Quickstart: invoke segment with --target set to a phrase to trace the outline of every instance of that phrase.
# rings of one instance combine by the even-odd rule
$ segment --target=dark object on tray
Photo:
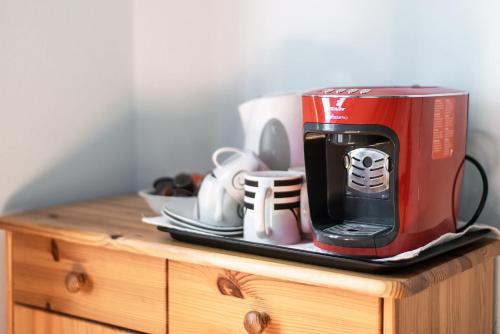
[[[285,246],[281,246],[256,243],[230,237],[205,235],[194,232],[181,230],[173,228],[158,226],[158,230],[170,233],[175,240],[213,247],[265,256],[281,259],[334,268],[374,273],[387,273],[408,267],[469,244],[478,240],[486,236],[490,232],[487,230],[480,230],[469,232],[458,238],[423,251],[416,257],[410,259],[390,262],[391,261],[376,261],[368,259],[348,257],[340,255],[308,251],[296,249]]]
[[[194,192],[194,185],[192,177],[190,174],[182,173],[179,174],[174,177],[174,185],[176,188],[183,189],[187,190],[191,192]]]
[[[155,190],[154,195],[167,196],[172,196],[187,197],[194,196],[197,194],[203,175],[196,173],[189,174],[185,173],[178,173],[174,178],[166,176],[158,178],[153,182],[153,186]]]

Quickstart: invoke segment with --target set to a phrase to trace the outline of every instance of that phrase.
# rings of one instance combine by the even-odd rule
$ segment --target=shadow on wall
[[[232,146],[241,147],[243,143],[243,131],[237,109],[240,99],[230,84],[227,90],[221,89],[215,92],[195,92],[195,99],[192,95],[180,100],[178,96],[168,96],[172,93],[166,92],[162,100],[153,99],[148,101],[141,98],[137,104],[136,125],[136,148],[137,188],[143,188],[150,187],[154,179],[161,176],[172,175],[181,172],[193,172],[208,173],[212,168],[211,155],[214,150],[222,146]]]
[[[499,182],[496,167],[500,161],[499,151],[490,149],[498,146],[497,139],[494,135],[483,130],[473,129],[469,129],[468,137],[469,139],[467,153],[477,159],[483,166],[488,176],[489,190],[487,203],[478,221],[500,227],[499,219],[500,215],[500,209],[497,204],[499,201],[498,186]],[[459,219],[467,219],[472,215],[476,208],[482,193],[482,183],[479,174],[471,164],[466,164],[461,194],[461,204],[460,208]]]
[[[161,96],[156,96],[150,91],[141,91],[141,84],[136,99],[136,136],[137,188],[148,188],[155,178],[164,175],[172,175],[182,171],[207,173],[212,167],[211,155],[214,150],[222,146],[242,146],[244,139],[243,129],[239,118],[237,106],[247,100],[279,92],[300,92],[311,88],[331,85],[368,84],[373,83],[390,84],[391,74],[383,70],[383,66],[373,66],[375,62],[383,60],[389,65],[390,60],[383,56],[370,58],[370,55],[358,52],[347,45],[340,45],[328,43],[316,43],[306,39],[289,39],[265,51],[265,55],[260,58],[241,59],[242,67],[239,72],[232,74],[229,80],[214,87],[192,87],[187,95],[185,89],[177,93],[173,91],[164,91]],[[337,55],[335,63],[332,60],[332,55]],[[165,83],[165,87],[172,87],[171,83]],[[369,83],[366,73],[371,73]]]
[[[11,196],[7,199],[3,208],[3,212],[12,212],[96,197],[130,192],[134,190],[134,170],[133,161],[132,122],[131,115],[121,113],[104,124],[98,121],[98,127],[92,136],[81,140],[81,144],[77,147],[63,147],[67,153],[60,160],[51,162],[51,166],[40,172],[34,177],[26,182],[13,192]],[[64,139],[54,137],[51,141],[55,144]],[[44,156],[38,157],[43,160]]]

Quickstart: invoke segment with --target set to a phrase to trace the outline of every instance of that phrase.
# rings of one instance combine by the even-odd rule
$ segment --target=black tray
[[[374,273],[386,273],[404,268],[424,261],[445,253],[459,248],[474,242],[488,235],[489,230],[478,230],[469,232],[458,238],[423,251],[416,257],[407,260],[393,261],[375,261],[368,259],[348,257],[341,255],[315,252],[295,249],[284,246],[273,245],[251,242],[244,240],[230,237],[206,235],[194,232],[163,226],[157,226],[158,230],[170,233],[173,238],[179,241],[193,243],[207,246],[248,253],[275,258],[300,262],[310,264],[343,269]]]

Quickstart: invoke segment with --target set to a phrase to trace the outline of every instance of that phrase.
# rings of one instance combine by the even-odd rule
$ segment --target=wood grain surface
[[[172,240],[167,233],[159,233],[155,227],[141,223],[142,216],[154,216],[142,199],[134,195],[128,195],[58,206],[0,217],[0,227],[11,231],[28,233],[77,243],[150,256],[195,264],[224,268],[308,284],[338,289],[380,297],[402,297],[414,294],[468,269],[475,264],[498,255],[500,251],[500,243],[492,240],[484,240],[423,264],[414,266],[410,269],[391,275],[372,275],[310,265],[235,252],[183,243]]]
[[[493,314],[493,260],[489,259],[460,274],[414,295],[405,298],[389,300],[384,300],[384,333],[415,333],[444,334],[469,334],[473,333],[484,334],[492,334]]]
[[[13,334],[13,310],[13,302],[12,265],[12,232],[8,231],[5,235],[5,270],[6,286],[5,290],[6,294],[5,296],[6,322],[6,330],[5,328],[7,334]]]
[[[270,320],[264,332],[268,334],[289,333],[360,333],[381,333],[382,323],[382,303],[379,298],[354,294],[342,291],[278,280],[234,271],[169,261],[169,333],[203,334],[245,333],[245,326],[253,333],[258,333],[261,326],[254,326],[244,323],[250,312],[269,315]],[[232,283],[220,283],[221,278]]]
[[[166,260],[123,252],[76,244],[43,237],[14,233],[12,237],[14,301],[23,304],[80,317],[148,333],[166,333],[167,304],[166,293],[167,282]],[[68,287],[68,279],[73,275],[77,278],[82,275],[82,281],[78,283],[78,287]]]
[[[25,306],[15,305],[15,321],[14,325],[16,334],[129,334],[136,333],[129,331],[115,328],[88,321],[73,318],[57,314],[46,312]]]

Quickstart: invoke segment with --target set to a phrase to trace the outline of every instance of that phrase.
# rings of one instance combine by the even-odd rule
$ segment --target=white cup
[[[262,171],[260,172],[250,172],[245,175],[245,192],[244,203],[245,207],[244,222],[244,239],[248,241],[282,245],[286,245],[298,243],[301,239],[299,224],[300,192],[302,181],[302,177],[299,173],[283,171]]]
[[[239,203],[243,205],[244,191],[244,177],[246,172],[261,170],[268,170],[267,166],[251,151],[244,151],[236,148],[228,147],[223,147],[215,151],[212,156],[212,161],[216,167],[212,172],[217,180],[225,189],[232,198]],[[232,153],[232,155],[222,162],[219,162],[219,157],[226,153]]]
[[[219,227],[241,226],[243,222],[243,206],[233,199],[215,177],[209,174],[204,177],[198,193],[197,204],[197,215],[199,220],[203,223],[212,225]]]
[[[299,173],[303,176],[303,183],[301,188],[300,197],[300,212],[301,230],[304,237],[308,238],[312,238],[312,220],[311,222],[309,203],[307,185],[305,167],[293,167],[288,170]]]

